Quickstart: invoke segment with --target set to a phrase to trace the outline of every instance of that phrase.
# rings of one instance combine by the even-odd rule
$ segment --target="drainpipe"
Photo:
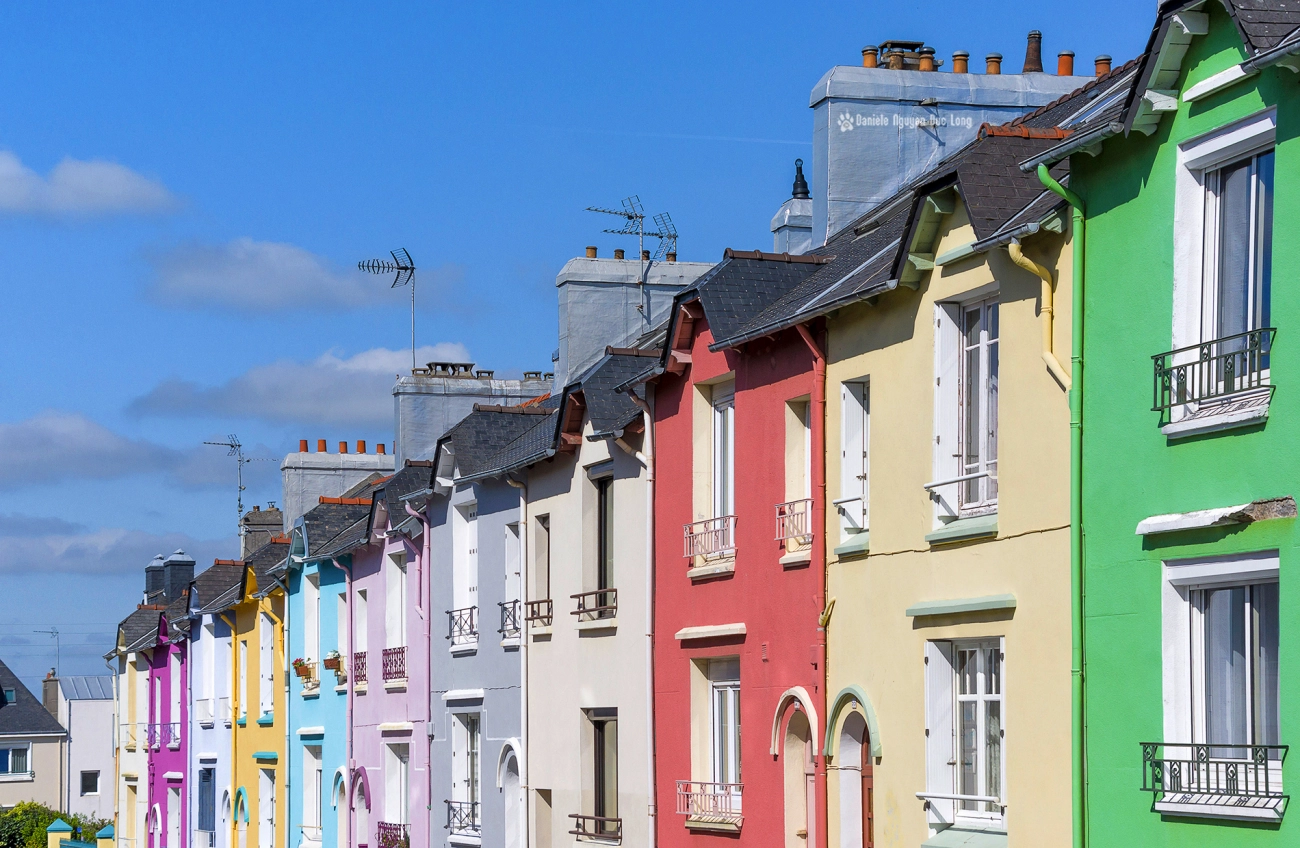
[[[813,536],[812,559],[814,566],[820,565],[823,571],[822,581],[817,590],[816,601],[820,613],[818,618],[816,654],[822,676],[822,705],[818,715],[819,736],[825,736],[825,686],[827,647],[827,626],[830,611],[826,607],[826,564],[825,527],[826,482],[825,468],[826,355],[805,324],[797,324],[796,329],[813,356],[813,390],[810,407],[811,443],[810,448],[812,456],[811,466],[813,506],[812,526],[817,529]],[[827,778],[825,758],[814,751],[813,755],[816,766],[816,785],[820,787],[822,798],[818,799],[815,812],[817,829],[816,840],[818,848],[827,848],[827,821],[826,806]]]
[[[520,744],[522,751],[520,766],[520,777],[523,806],[523,826],[521,830],[522,846],[526,848],[530,845],[530,815],[531,792],[529,779],[531,759],[529,748],[529,720],[528,701],[529,683],[528,672],[529,624],[526,613],[527,600],[530,596],[528,578],[530,572],[528,552],[529,527],[528,520],[528,495],[527,484],[505,475],[505,482],[520,492],[520,521],[521,525],[520,564],[521,569],[520,606],[518,613],[523,619],[518,622],[520,629],[521,688],[521,707]]]
[[[407,514],[418,519],[423,527],[423,538],[422,555],[417,567],[416,610],[423,623],[423,629],[421,645],[431,649],[431,629],[430,616],[426,611],[423,601],[423,575],[431,555],[431,524],[425,513],[418,512],[412,508],[409,502],[404,501],[403,505]],[[426,780],[426,838],[432,832],[432,754],[428,731],[432,721],[432,695],[431,690],[425,700],[426,707],[425,734],[427,755],[425,764]],[[426,669],[431,671],[431,656],[424,658]],[[429,500],[426,499],[425,509],[427,513]],[[428,569],[430,575],[432,571],[431,564]]]
[[[352,576],[349,568],[345,568],[337,558],[332,558],[333,564],[342,571],[345,579],[347,602],[347,630],[346,655],[340,660],[348,666],[346,699],[345,734],[345,745],[344,782],[345,794],[343,802],[346,806],[346,834],[339,834],[337,841],[340,848],[345,848],[351,844],[354,827],[352,812],[353,730],[353,710],[354,688],[352,657],[354,653],[353,630],[353,597]]]
[[[1015,239],[1008,246],[1009,256],[1016,265],[1039,277],[1042,281],[1040,319],[1042,334],[1042,357],[1050,373],[1068,392],[1071,387],[1071,378],[1066,374],[1054,352],[1053,344],[1054,340],[1053,328],[1054,316],[1054,292],[1051,271],[1024,255],[1019,239]]]
[[[1084,660],[1084,606],[1082,520],[1082,422],[1084,295],[1086,227],[1083,200],[1052,178],[1046,166],[1039,164],[1037,171],[1040,182],[1072,206],[1073,271],[1072,308],[1070,415],[1070,463],[1071,469],[1070,538],[1072,667],[1072,832],[1074,848],[1083,848],[1087,843],[1086,820],[1086,737]]]
[[[630,386],[626,393],[642,412],[645,436],[645,452],[634,454],[646,469],[647,488],[646,493],[646,652],[647,686],[646,693],[647,741],[648,817],[648,847],[655,848],[657,832],[657,776],[655,748],[654,671],[654,598],[655,550],[654,543],[655,513],[654,508],[655,486],[655,441],[653,407],[653,396],[648,390],[644,399],[639,397]],[[626,450],[622,441],[618,440],[619,445]]]

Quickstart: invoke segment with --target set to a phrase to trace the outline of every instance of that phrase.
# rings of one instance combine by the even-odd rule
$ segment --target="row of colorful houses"
[[[936,133],[924,168],[913,161],[852,216],[810,194],[843,199],[833,146],[814,158],[813,191],[801,173],[772,228],[782,252],[728,250],[718,264],[580,257],[561,272],[559,374],[505,382],[465,364],[435,363],[398,382],[397,456],[302,450],[286,459],[284,523],[198,575],[182,554],[150,566],[146,600],[119,630],[118,842],[133,848],[319,846],[721,846],[1290,845],[1288,731],[1298,720],[1290,665],[1300,608],[1289,600],[1296,513],[1286,381],[1288,278],[1300,116],[1300,11],[1286,0],[1164,2],[1142,56],[1082,80],[1063,51],[1056,77],[1045,75],[1032,33],[1015,116],[975,126],[961,143]],[[846,104],[854,85],[886,84],[906,95],[965,73],[936,74],[933,51],[916,42],[864,50],[864,67],[828,73],[812,103],[827,132],[871,138]],[[339,471],[304,484],[311,463]]]

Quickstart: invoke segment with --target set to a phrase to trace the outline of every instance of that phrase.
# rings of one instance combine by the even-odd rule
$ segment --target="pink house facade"
[[[146,848],[182,848],[188,844],[189,822],[187,817],[188,729],[188,666],[187,662],[188,612],[187,594],[195,562],[179,550],[163,562],[164,592],[158,599],[167,603],[159,617],[155,643],[148,655],[147,689],[148,704],[146,736],[148,767],[148,804],[146,816]]]

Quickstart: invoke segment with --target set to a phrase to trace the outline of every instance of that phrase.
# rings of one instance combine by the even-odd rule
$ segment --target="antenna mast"
[[[256,458],[245,457],[242,450],[242,446],[236,434],[230,434],[226,442],[206,441],[202,444],[224,447],[228,447],[228,456],[236,457],[237,461],[237,528],[241,543],[241,553],[245,530],[242,520],[244,511],[243,510],[242,495],[246,488],[242,481],[242,469],[245,465],[255,461],[271,461],[271,458],[262,457]]]
[[[669,252],[676,253],[678,234],[669,214],[665,212],[654,216],[654,221],[658,229],[654,231],[646,231],[644,225],[646,215],[637,195],[633,195],[622,201],[623,210],[617,210],[593,206],[586,210],[625,218],[626,222],[621,229],[606,229],[602,232],[617,235],[635,235],[638,239],[638,257],[641,264],[640,282],[643,286],[647,282],[648,266],[645,258],[644,239],[650,237],[659,239],[658,247],[649,264],[659,261]]]
[[[414,276],[416,268],[408,251],[403,247],[389,252],[393,260],[381,259],[364,260],[358,263],[359,270],[378,275],[392,273],[396,274],[391,287],[395,288],[409,283],[411,287],[411,338],[412,370],[416,369],[415,318],[415,285]]]
[[[36,630],[32,632],[37,633],[51,635],[55,641],[56,649],[56,656],[55,677],[61,677],[61,656],[59,634],[57,627],[52,627],[48,630]]]

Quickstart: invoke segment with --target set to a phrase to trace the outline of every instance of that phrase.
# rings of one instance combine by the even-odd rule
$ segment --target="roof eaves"
[[[1064,141],[1020,163],[1018,168],[1025,173],[1034,170],[1041,164],[1051,166],[1067,158],[1074,153],[1084,151],[1114,136],[1125,132],[1125,124],[1117,122],[1110,122],[1085,132],[1077,133]]]

